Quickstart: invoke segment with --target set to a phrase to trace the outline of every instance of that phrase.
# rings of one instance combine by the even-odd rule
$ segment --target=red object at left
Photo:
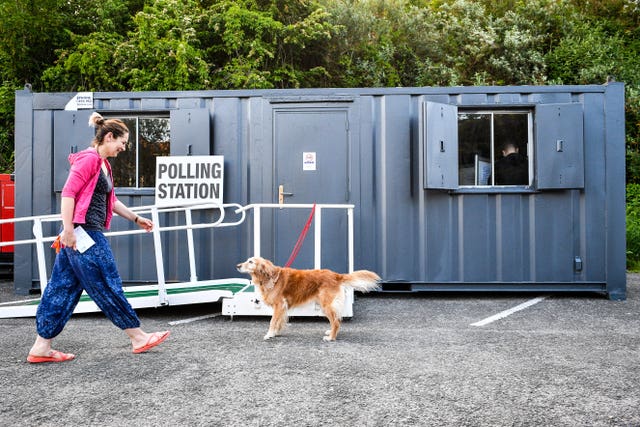
[[[0,219],[10,219],[15,217],[15,187],[13,178],[11,174],[0,174]],[[14,241],[14,223],[6,223],[4,224],[0,224],[0,241]],[[14,246],[0,246],[0,252],[13,253],[14,251]]]

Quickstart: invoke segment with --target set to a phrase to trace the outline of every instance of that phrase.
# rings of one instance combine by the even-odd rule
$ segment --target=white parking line
[[[213,318],[218,316],[222,313],[212,313],[214,314],[200,316],[176,321],[169,322],[169,325],[173,326],[181,324],[185,324],[190,323],[201,320],[204,320],[209,318]]]
[[[524,309],[540,302],[547,298],[547,296],[541,296],[528,301],[510,309],[501,312],[497,314],[477,322],[470,325],[472,326],[484,326],[497,320],[502,319],[516,312],[520,311]]]

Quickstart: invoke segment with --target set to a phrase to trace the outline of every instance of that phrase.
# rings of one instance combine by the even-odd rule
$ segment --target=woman
[[[75,355],[51,349],[52,339],[60,333],[71,316],[84,289],[112,322],[126,333],[131,341],[133,353],[145,352],[163,342],[169,335],[169,331],[146,333],[140,327],[139,318],[125,297],[121,281],[110,246],[103,233],[103,229],[109,229],[113,213],[130,220],[147,231],[152,231],[153,221],[136,215],[115,197],[111,168],[107,158],[114,157],[124,150],[130,132],[122,121],[115,119],[105,120],[99,113],[93,113],[89,120],[89,125],[96,128],[96,134],[91,147],[69,156],[71,165],[70,172],[62,192],[61,211],[63,229],[59,239],[61,250],[57,255],[50,280],[43,294],[36,314],[37,338],[26,360],[31,363],[62,362],[74,359]],[[96,243],[81,253],[78,249],[74,229],[80,225]]]

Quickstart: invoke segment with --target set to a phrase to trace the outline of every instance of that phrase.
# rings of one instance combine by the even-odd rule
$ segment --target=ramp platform
[[[250,281],[246,279],[224,279],[205,281],[169,284],[165,285],[166,295],[166,300],[165,304],[160,304],[160,294],[158,285],[147,285],[127,287],[122,287],[126,297],[134,309],[164,306],[171,306],[218,302],[223,298],[233,298],[235,294],[250,286]],[[0,318],[34,317],[40,300],[39,298],[0,304]],[[87,294],[83,293],[73,314],[96,312],[101,311]]]

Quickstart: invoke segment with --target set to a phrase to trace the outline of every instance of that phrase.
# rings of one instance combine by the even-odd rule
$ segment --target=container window
[[[130,131],[129,139],[126,150],[111,160],[115,186],[122,188],[147,188],[155,186],[155,173],[156,163],[155,158],[159,156],[168,156],[170,152],[170,121],[168,117],[132,116],[118,117],[126,124]]]
[[[533,179],[533,163],[531,146],[533,138],[532,113],[528,111],[458,111],[458,176],[459,186],[530,186]]]

